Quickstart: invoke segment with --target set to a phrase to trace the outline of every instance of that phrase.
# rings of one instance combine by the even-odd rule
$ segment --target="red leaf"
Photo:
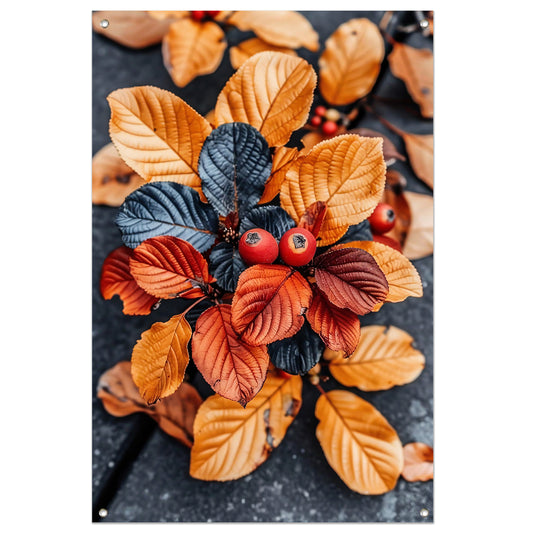
[[[346,358],[354,352],[358,344],[360,337],[360,322],[358,316],[348,309],[341,309],[332,304],[318,288],[316,285],[313,285],[313,299],[310,307],[306,314],[306,316],[312,328],[321,338],[328,348],[335,351],[343,351]]]
[[[204,294],[203,287],[216,280],[208,273],[208,264],[202,255],[189,243],[181,239],[171,236],[159,236],[148,239],[134,249],[130,262],[131,273],[139,285],[149,293],[160,298],[168,299],[177,297],[194,298],[202,297]]]
[[[231,307],[228,303],[209,308],[201,314],[197,321],[195,331],[192,338],[192,357],[199,371],[215,392],[227,399],[239,402],[244,407],[260,390],[265,380],[269,362],[269,358],[266,346],[250,346],[239,339],[231,324]]]
[[[233,327],[240,337],[247,343],[255,346],[264,345],[293,335],[300,329],[304,322],[304,314],[311,304],[312,293],[310,285],[300,273],[288,266],[275,265],[255,265],[245,270],[240,276],[233,300],[231,320]]]
[[[363,315],[371,311],[377,303],[386,299],[388,292],[388,284],[385,276],[370,253],[356,248],[336,248],[322,254],[315,258],[315,277],[318,286],[330,301],[338,307],[349,309],[358,315]]]
[[[298,227],[302,227],[308,230],[317,238],[327,211],[327,204],[322,201],[316,201],[308,207],[300,219]]]
[[[100,282],[100,290],[103,297],[107,300],[111,299],[114,295],[118,295],[123,303],[123,310],[124,314],[133,315],[148,315],[159,299],[145,292],[137,283],[130,273],[129,261],[132,254],[132,250],[125,246],[121,246],[110,253],[105,260],[102,267]]]

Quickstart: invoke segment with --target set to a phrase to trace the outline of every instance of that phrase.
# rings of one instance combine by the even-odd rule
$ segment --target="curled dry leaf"
[[[197,166],[199,154],[205,140],[212,130],[211,126],[205,119],[178,97],[168,91],[149,86],[143,86],[116,90],[107,97],[111,110],[111,116],[109,129],[111,138],[125,162],[147,181],[173,181],[193,188],[202,195],[201,184]]]
[[[140,186],[146,182],[137,174],[122,160],[113,144],[109,143],[103,147],[93,156],[92,163],[92,203],[98,205],[106,205],[116,207],[120,206],[128,195]]]
[[[358,346],[355,351],[349,358],[345,358],[343,353],[326,348],[324,352],[324,358],[329,361],[329,369],[334,378],[345,386],[356,387],[364,391],[388,390],[394,386],[403,385],[414,381],[421,373],[425,365],[425,359],[423,354],[412,346],[413,338],[404,331],[393,326],[366,326],[361,328],[361,334]]]
[[[277,52],[260,52],[247,60],[228,81],[218,97],[215,109],[216,126],[231,122],[243,122],[254,126],[263,136],[272,147],[285,145],[289,140],[292,132],[305,124],[313,99],[313,95],[316,84],[316,75],[312,66],[302,59]]]
[[[197,410],[202,402],[202,398],[194,387],[188,383],[183,383],[174,394],[153,405],[148,405],[142,398],[137,387],[134,383],[131,374],[131,363],[123,360],[100,376],[97,387],[97,397],[101,400],[106,411],[115,417],[122,417],[137,412],[145,413],[152,417],[159,425],[162,430],[187,446],[191,449],[193,442],[193,425]]]
[[[271,201],[279,194],[282,183],[285,177],[285,172],[291,163],[299,154],[298,149],[281,146],[276,148],[272,157],[272,167],[270,176],[265,184],[265,189],[261,198],[259,204],[267,203]]]
[[[136,384],[143,399],[149,404],[174,393],[183,382],[185,371],[189,361],[187,346],[192,334],[192,330],[183,313],[173,317],[165,323],[157,322],[148,330],[142,333],[133,350],[131,362],[132,364],[131,371],[134,383]]]
[[[267,51],[272,51],[284,53],[294,56],[298,54],[290,48],[276,46],[268,43],[258,38],[252,38],[241,42],[237,45],[230,48],[229,52],[231,65],[232,65],[234,69],[238,69],[245,61],[257,53]]]
[[[310,205],[306,210],[300,219],[298,226],[306,229],[312,233],[317,238],[320,232],[327,210],[327,204],[321,201],[317,201]]]
[[[198,76],[212,73],[218,68],[227,45],[224,32],[219,25],[211,21],[198,22],[185,17],[170,24],[168,33],[164,37],[162,50],[164,63],[175,84],[179,87],[184,87]]]
[[[346,105],[368,94],[374,85],[379,74],[385,51],[383,39],[378,27],[368,19],[360,18],[343,23],[327,40],[325,44],[325,49],[319,60],[319,85],[321,94],[330,105]]]
[[[315,415],[320,421],[316,430],[316,434],[327,460],[330,465],[349,488],[357,493],[376,495],[386,493],[395,487],[403,467],[403,454],[402,445],[397,434],[380,412],[367,402],[350,392],[342,390],[334,390],[321,395],[316,404]]]
[[[263,387],[244,409],[237,403],[217,395],[211,396],[200,406],[194,424],[194,444],[191,451],[190,475],[195,478],[208,481],[224,481],[237,479],[246,475],[253,471],[266,460],[274,448],[280,444],[293,420],[299,411],[301,402],[302,379],[298,376],[293,376],[288,379],[269,372]]]
[[[234,25],[241,31],[252,31],[261,39],[269,44],[281,47],[296,48],[304,47],[314,52],[319,49],[319,36],[305,17],[299,13],[294,11],[253,11],[236,11],[227,21],[228,23]]]
[[[280,199],[281,205],[292,217],[298,223],[308,207],[315,202],[321,201],[327,204],[327,212],[323,222],[319,236],[319,245],[323,246],[335,243],[347,230],[350,225],[358,224],[367,218],[375,208],[383,193],[386,168],[383,156],[381,139],[363,137],[351,134],[338,136],[315,145],[306,155],[296,158],[286,172],[286,177],[281,186]]]
[[[407,443],[403,448],[404,458],[404,467],[401,474],[403,478],[410,482],[421,481],[427,481],[433,479],[434,474],[433,455],[433,448],[424,443],[418,442]]]
[[[434,201],[432,196],[409,191],[405,191],[404,195],[411,212],[411,223],[407,237],[403,247],[403,254],[408,258],[412,260],[419,259],[427,256],[433,254],[434,230]]]
[[[105,36],[118,43],[131,48],[139,49],[156,44],[161,42],[164,36],[167,32],[171,21],[170,19],[159,19],[152,17],[147,11],[95,11],[92,16],[92,26],[94,31]],[[100,22],[107,19],[108,24],[103,26]]]
[[[434,82],[433,78],[434,68],[433,52],[428,49],[418,49],[403,43],[398,42],[394,42],[392,51],[387,58],[393,75],[399,78],[404,82],[409,93],[415,102],[419,105],[422,116],[426,118],[433,118],[433,96]]]
[[[417,177],[430,187],[433,188],[434,178],[434,158],[433,135],[418,135],[402,132],[402,137],[404,141],[409,161],[413,170]]]

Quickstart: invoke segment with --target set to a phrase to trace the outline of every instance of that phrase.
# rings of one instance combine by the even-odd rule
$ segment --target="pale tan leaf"
[[[424,443],[418,442],[407,443],[403,448],[404,458],[404,467],[401,475],[406,480],[410,482],[419,481],[427,481],[433,479],[434,474],[433,455],[433,448]]]
[[[316,404],[315,415],[320,421],[316,429],[316,434],[327,460],[330,465],[349,488],[357,493],[376,495],[386,493],[395,487],[403,467],[403,454],[402,445],[397,434],[380,412],[367,402],[350,392],[342,390],[334,390],[321,395]]]
[[[98,205],[106,205],[116,207],[122,204],[126,196],[146,182],[128,166],[119,155],[115,147],[111,142],[103,147],[93,156],[92,163],[92,203]]]
[[[148,11],[148,14],[152,17],[158,20],[174,19],[174,20],[190,16],[190,11]]]
[[[434,180],[434,140],[432,134],[426,135],[419,135],[402,132],[402,137],[404,141],[409,161],[417,177],[430,187],[433,188]]]
[[[313,94],[316,84],[316,75],[311,65],[301,58],[277,52],[260,52],[247,60],[228,81],[218,97],[215,109],[216,125],[233,122],[242,122],[250,124],[258,130],[271,146],[282,146],[288,142],[293,131],[303,126],[306,122],[313,99]]]
[[[245,61],[257,53],[267,51],[272,51],[284,53],[294,56],[297,55],[295,51],[290,48],[272,45],[258,38],[251,38],[240,43],[230,48],[229,53],[230,57],[230,61],[234,69],[238,69]]]
[[[432,196],[408,191],[404,191],[404,196],[408,203],[411,213],[411,223],[403,248],[403,254],[408,258],[412,260],[423,258],[433,254],[434,232],[434,201]]]
[[[219,25],[211,21],[199,22],[186,18],[175,21],[171,24],[168,32],[164,38],[162,50],[164,64],[177,87],[184,87],[198,76],[212,73],[218,68],[227,45],[224,32]]]
[[[387,390],[394,386],[403,385],[414,381],[421,373],[425,365],[425,359],[423,354],[412,346],[413,338],[403,330],[392,326],[373,325],[362,327],[359,343],[354,353],[346,359],[343,353],[325,349],[324,358],[329,361],[329,368],[334,378],[345,386],[356,387],[364,391]]]
[[[194,423],[194,444],[191,452],[190,475],[195,478],[210,481],[214,480],[221,481],[232,480],[245,476],[254,470],[267,459],[273,449],[277,447],[284,437],[289,426],[298,412],[301,404],[302,381],[300,376],[293,376],[288,379],[279,376],[275,373],[269,372],[263,387],[247,405],[245,409],[237,403],[217,395],[211,396],[201,405]]]
[[[212,130],[208,122],[181,99],[168,91],[149,86],[142,86],[115,90],[107,97],[111,110],[111,117],[109,129],[111,138],[125,162],[142,177],[148,181],[174,181],[194,188],[203,196],[201,189],[201,182],[198,172],[198,159],[203,143]]]
[[[276,195],[280,193],[281,184],[285,177],[285,173],[291,163],[299,154],[298,149],[281,146],[276,148],[272,157],[272,167],[270,176],[265,184],[265,188],[259,204],[267,203],[273,200]]]
[[[260,38],[270,44],[294,49],[304,47],[314,52],[318,51],[319,45],[319,36],[305,17],[299,13],[294,11],[252,11],[237,11],[228,19],[228,23],[234,25],[242,31],[252,31]]]
[[[372,22],[364,17],[350,20],[342,25],[327,39],[324,51],[319,60],[319,83],[320,91],[325,100],[332,105],[346,105],[368,94],[376,82],[384,56],[384,42],[378,27]]]

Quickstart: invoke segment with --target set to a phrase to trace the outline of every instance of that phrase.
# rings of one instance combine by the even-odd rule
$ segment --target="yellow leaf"
[[[434,201],[432,196],[408,191],[404,191],[404,196],[409,206],[411,213],[411,221],[407,236],[403,248],[403,254],[408,258],[412,260],[423,258],[433,254],[434,238]]]
[[[217,395],[211,396],[200,406],[194,424],[194,442],[191,452],[190,475],[195,478],[210,481],[223,481],[236,479],[244,476],[253,471],[268,458],[272,450],[278,446],[284,437],[289,426],[298,412],[301,404],[302,379],[297,375],[288,379],[269,372],[263,387],[244,409],[237,403]]]
[[[421,373],[425,365],[425,359],[423,354],[412,347],[413,338],[404,331],[393,326],[388,327],[375,325],[361,328],[361,334],[358,346],[353,354],[346,359],[343,352],[325,349],[324,358],[329,361],[329,368],[333,377],[345,386],[356,387],[364,391],[387,390],[394,386],[407,384],[415,380]]]
[[[293,131],[303,126],[306,122],[313,99],[313,94],[316,84],[316,75],[311,65],[302,59],[278,52],[260,52],[247,60],[228,81],[218,97],[215,109],[216,126],[232,122],[243,122],[252,125],[264,136],[270,146],[282,146],[288,142]]]
[[[179,87],[183,87],[192,81],[195,77],[212,73],[218,68],[226,48],[225,34],[218,24],[211,21],[199,22],[186,18],[172,23],[167,34],[164,38],[162,50],[164,63],[174,82]]]
[[[257,53],[267,51],[272,51],[284,53],[294,56],[297,55],[295,51],[289,48],[272,45],[258,38],[252,38],[242,42],[237,45],[230,48],[230,61],[234,69],[238,69],[245,61]]]
[[[316,404],[315,415],[320,421],[315,432],[329,464],[349,488],[357,493],[376,495],[386,493],[395,487],[403,467],[403,451],[401,442],[397,434],[380,412],[367,402],[350,392],[342,390],[334,390],[321,395]]]
[[[358,224],[369,216],[375,208],[381,197],[384,189],[386,168],[382,150],[382,139],[363,137],[353,134],[346,134],[318,143],[306,155],[296,158],[287,171],[281,187],[280,197],[281,205],[297,223],[310,205],[318,201],[327,203],[327,211],[318,237],[320,246],[328,245],[337,241],[346,231],[350,225]]]
[[[237,11],[229,18],[227,22],[234,25],[241,31],[252,31],[260,38],[270,44],[283,47],[294,48],[304,47],[314,52],[318,51],[319,45],[319,36],[305,17],[299,13],[294,11]]]
[[[165,323],[157,322],[147,331],[143,333],[133,349],[131,371],[133,379],[143,399],[149,404],[174,393],[183,381],[185,370],[189,361],[187,345],[192,335],[192,330],[183,313],[175,316]]]
[[[289,165],[299,154],[298,149],[281,146],[276,148],[272,157],[272,165],[271,174],[265,185],[265,189],[261,198],[258,204],[269,203],[280,191],[281,184],[285,177],[285,172],[289,166]]]
[[[337,30],[327,39],[324,51],[319,60],[320,91],[325,100],[332,105],[346,105],[368,94],[376,82],[384,56],[384,44],[378,27],[368,19],[360,18],[351,20],[339,26]]]
[[[419,135],[402,132],[402,137],[404,141],[409,161],[417,177],[430,187],[433,188],[434,180],[434,160],[433,135]]]
[[[202,146],[212,129],[210,125],[205,119],[178,97],[167,91],[152,86],[143,86],[116,90],[107,97],[111,110],[111,117],[109,129],[111,138],[125,162],[147,181],[173,181],[192,187],[202,195],[197,163]]]

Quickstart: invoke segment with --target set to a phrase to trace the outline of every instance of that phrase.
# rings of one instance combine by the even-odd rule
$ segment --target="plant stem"
[[[385,126],[394,133],[400,136],[403,136],[405,132],[399,128],[390,123],[389,121],[385,119],[374,110],[370,105],[366,104],[364,106],[367,111],[371,113]]]

